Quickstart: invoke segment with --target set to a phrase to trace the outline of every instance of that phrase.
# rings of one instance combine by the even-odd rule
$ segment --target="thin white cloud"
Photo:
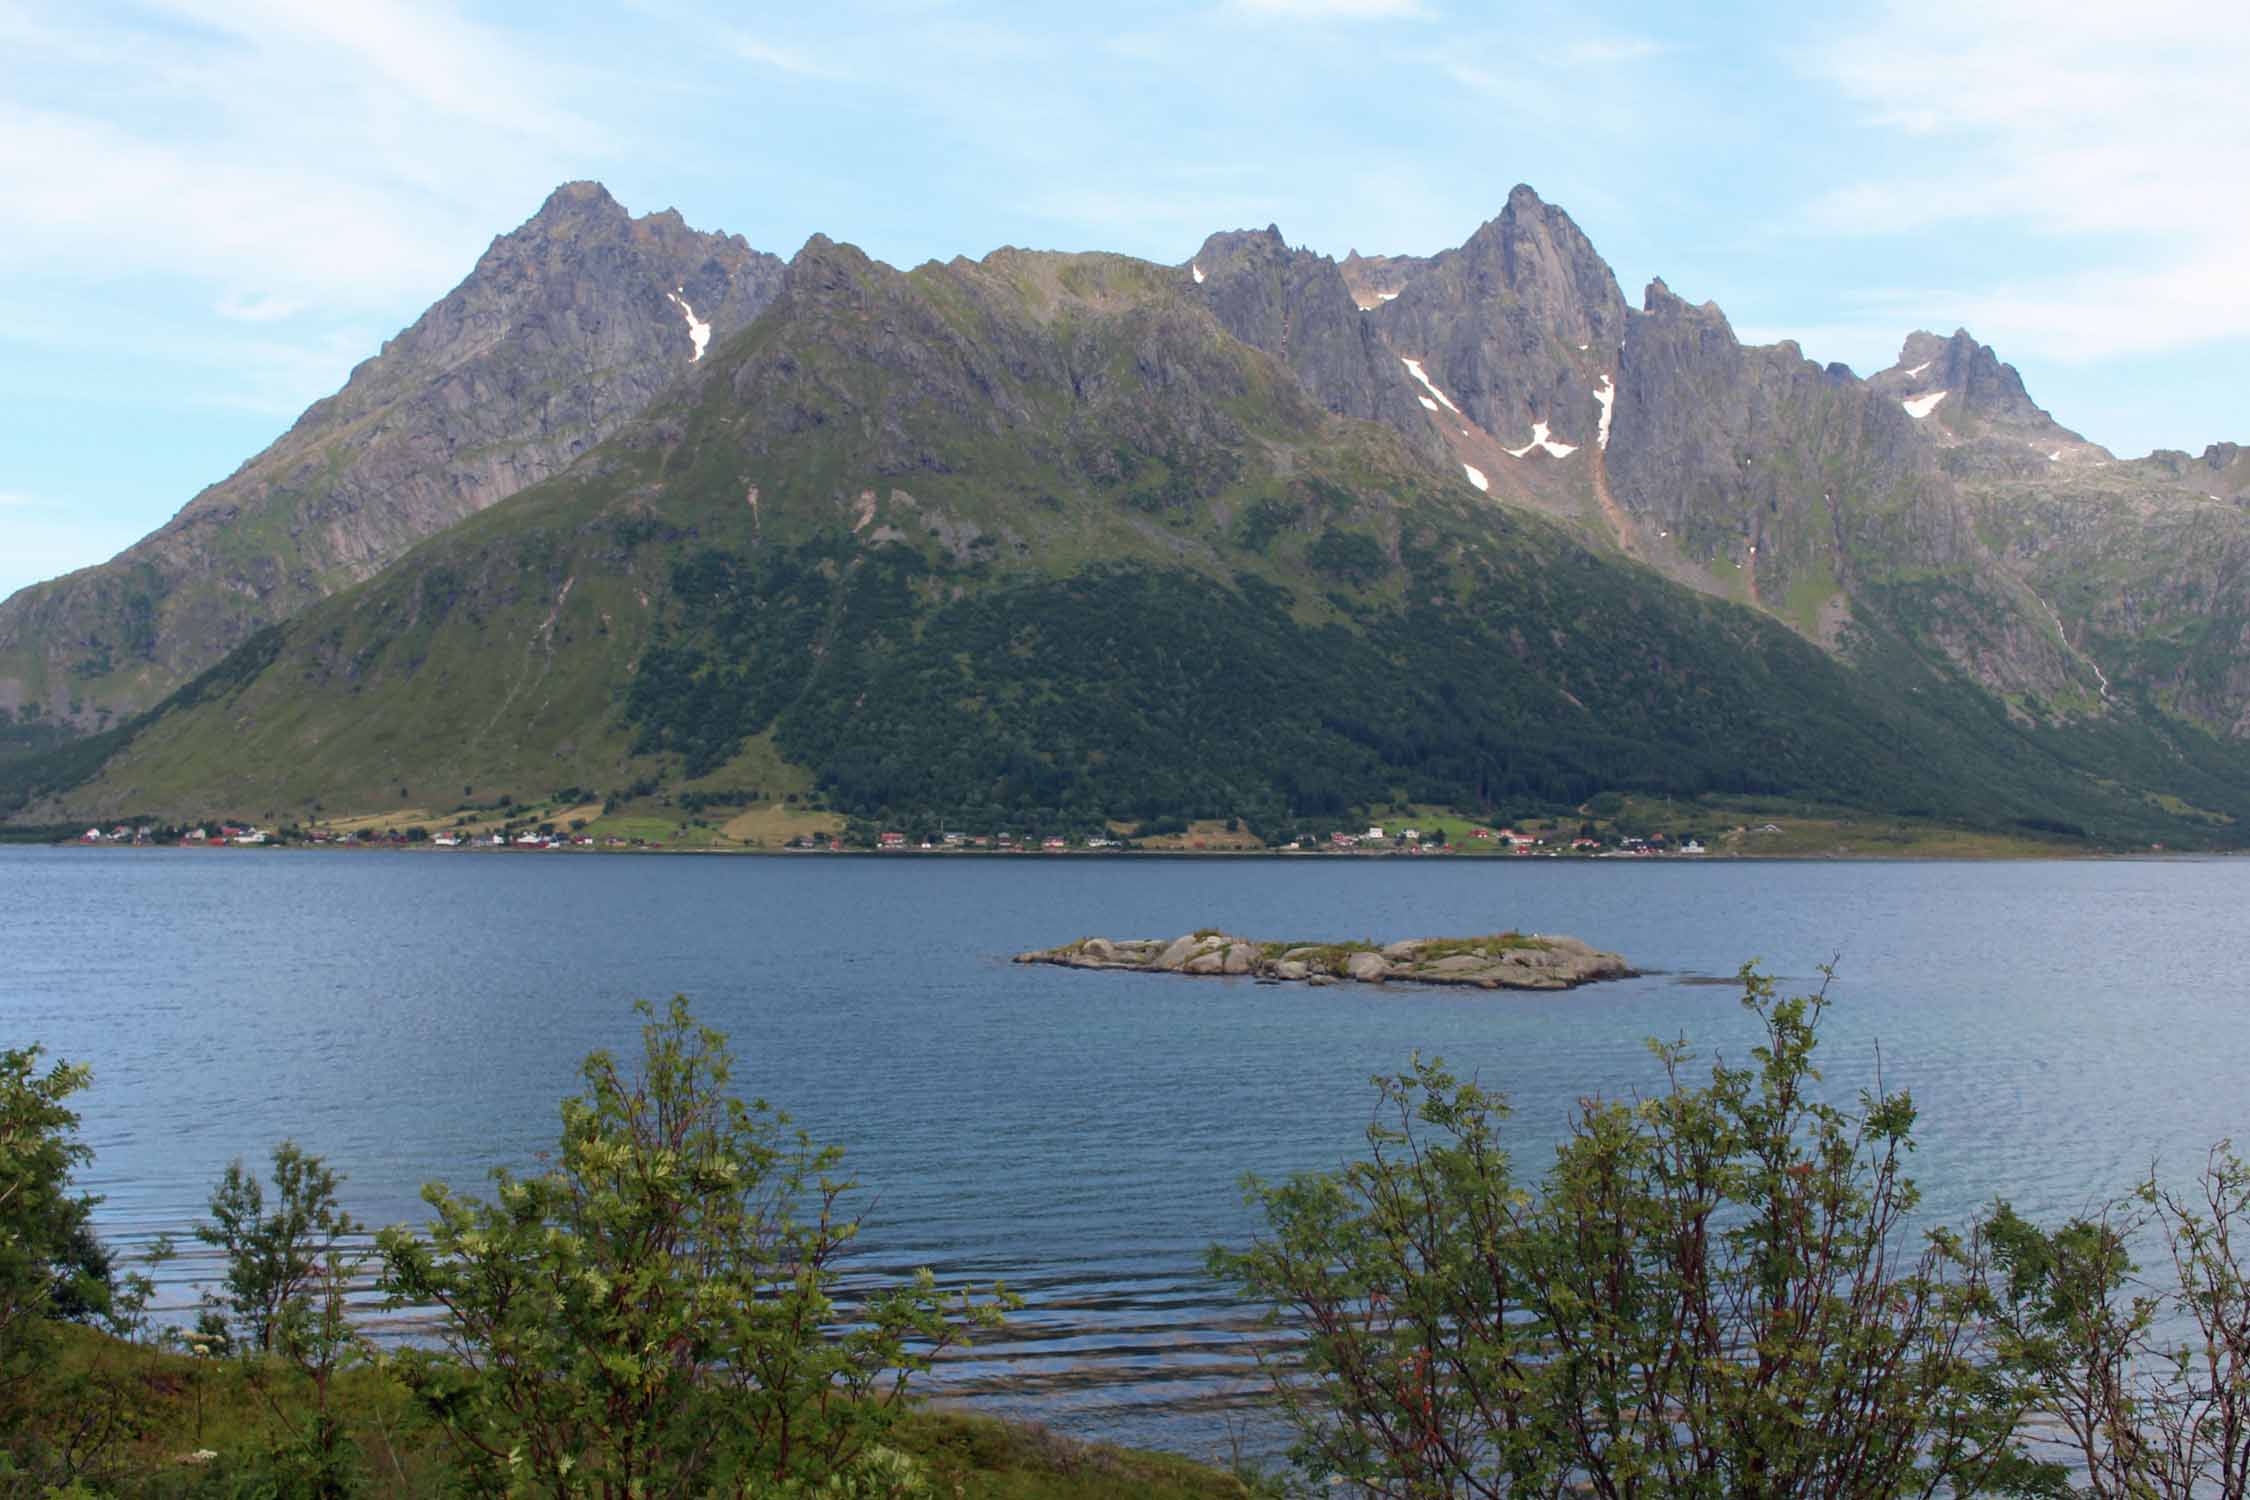
[[[397,195],[302,164],[230,160],[184,143],[150,139],[106,122],[0,105],[0,193],[10,202],[13,233],[0,238],[0,267],[62,273],[96,267],[113,276],[145,272],[205,277],[225,290],[244,277],[305,294],[331,294],[355,300],[425,285],[460,267],[460,255],[404,212]]]
[[[0,197],[10,204],[11,233],[0,239],[0,272],[34,271],[52,277],[182,276],[205,281],[225,316],[240,317],[292,303],[365,308],[443,290],[491,236],[493,195],[529,199],[613,146],[555,99],[561,85],[518,38],[466,20],[444,0],[157,0],[138,10],[99,14],[85,28],[51,28],[8,11],[7,61],[0,64]],[[35,87],[40,80],[83,76],[98,68],[100,90]]]
[[[844,76],[842,71],[801,48],[776,43],[741,30],[730,30],[726,35],[726,46],[742,60],[798,76],[816,79],[836,79]]]
[[[292,317],[302,310],[301,302],[276,296],[238,291],[230,291],[221,297],[214,310],[221,317],[234,322],[259,323],[277,322]]]
[[[1560,50],[1559,57],[1564,63],[1576,66],[1608,66],[1644,60],[1661,55],[1668,50],[1664,45],[1650,38],[1638,36],[1612,36],[1569,43]]]
[[[11,346],[40,351],[41,362],[68,369],[70,356],[91,347],[128,349],[149,383],[134,397],[135,405],[178,412],[217,408],[281,418],[295,418],[311,401],[339,389],[353,367],[381,344],[382,331],[368,324],[347,322],[291,334],[259,332],[255,324],[237,329],[206,324],[141,321],[133,309],[98,303],[82,310],[35,300],[0,298],[0,354]]]
[[[129,348],[199,373],[191,395],[167,387],[154,399],[290,416],[330,390],[396,326],[461,279],[496,232],[531,209],[556,182],[593,171],[626,147],[627,130],[597,130],[571,107],[586,85],[577,63],[543,57],[536,34],[505,31],[469,18],[464,0],[147,0],[125,7],[94,0],[67,26],[16,0],[0,0],[0,200],[9,203],[9,232],[0,238],[0,280],[35,311],[0,322],[0,338],[64,351]],[[42,308],[72,309],[78,328],[47,328]]]
[[[1973,7],[1927,0],[1894,0],[1873,21],[1806,58],[1809,69],[1859,103],[1864,128],[1884,147],[1866,157],[1901,164],[1840,183],[1808,206],[1808,228],[1834,235],[1925,235],[1996,226],[2074,245],[2069,272],[2027,277],[1998,272],[1984,284],[1950,294],[1914,293],[1925,309],[1940,307],[2001,348],[2070,362],[2175,348],[2211,339],[2250,336],[2250,286],[2242,275],[2240,246],[2250,241],[2250,199],[2234,187],[2250,178],[2250,112],[2241,108],[2241,80],[2250,74],[2250,11],[2175,0],[2147,0],[2131,7],[1994,0]]]
[[[1538,118],[1552,118],[1565,109],[1568,96],[1537,64],[1496,67],[1473,61],[1455,52],[1432,53],[1427,60],[1448,80],[1492,103]]]
[[[235,46],[271,60],[318,64],[325,77],[344,80],[350,91],[372,90],[455,124],[471,123],[511,135],[534,134],[576,145],[592,144],[597,133],[571,113],[553,104],[536,67],[528,62],[521,34],[506,34],[468,20],[445,0],[331,0],[312,6],[297,0],[163,0],[162,9],[230,38]]]
[[[1263,18],[1308,21],[1360,21],[1418,19],[1428,16],[1429,12],[1421,0],[1229,0],[1227,8],[1237,13]]]
[[[1641,128],[1642,107],[1635,90],[1644,75],[1626,66],[1672,51],[1666,44],[1642,35],[1612,34],[1569,42],[1548,42],[1534,26],[1532,39],[1497,32],[1453,34],[1441,45],[1399,51],[1401,59],[1420,62],[1468,92],[1543,123],[1568,116],[1577,132],[1632,138]]]

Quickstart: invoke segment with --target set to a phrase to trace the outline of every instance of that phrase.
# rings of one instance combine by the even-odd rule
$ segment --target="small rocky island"
[[[1345,981],[1372,984],[1400,982],[1496,989],[1556,990],[1635,974],[1618,954],[1600,951],[1573,937],[1509,932],[1479,937],[1409,939],[1382,945],[1366,942],[1293,943],[1259,941],[1210,929],[1172,939],[1116,940],[1092,936],[1059,947],[1019,954],[1016,963],[1193,975],[1250,977],[1262,981],[1325,985]]]

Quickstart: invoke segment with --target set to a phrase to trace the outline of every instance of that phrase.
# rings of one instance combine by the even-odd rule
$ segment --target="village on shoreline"
[[[1272,820],[1248,816],[1107,818],[1055,813],[845,813],[815,791],[760,793],[640,784],[607,794],[573,786],[530,798],[496,793],[448,807],[405,801],[390,808],[237,811],[196,820],[148,813],[18,831],[10,841],[90,848],[274,849],[475,853],[737,854],[968,858],[1149,855],[1291,858],[1658,860],[1917,858],[2046,858],[2161,853],[2162,846],[2118,846],[2011,827],[1969,828],[1929,818],[1783,798],[1698,798],[1604,792],[1575,804],[1468,810],[1401,798],[1349,810]]]
[[[914,836],[895,830],[794,833],[786,837],[732,839],[695,824],[647,828],[648,819],[621,820],[627,829],[541,822],[473,830],[424,826],[275,825],[221,820],[186,827],[139,820],[52,831],[34,842],[81,849],[261,850],[507,854],[679,854],[964,859],[1094,857],[1466,860],[1472,862],[1516,859],[1723,862],[1742,860],[2037,859],[2167,856],[2166,848],[2093,848],[1964,829],[1904,827],[1846,815],[1817,818],[1781,815],[1688,832],[1627,833],[1608,828],[1462,825],[1454,830],[1381,824],[1270,843],[1225,819],[1150,838],[1112,831],[1088,835],[940,832]]]
[[[385,829],[268,828],[253,824],[215,822],[189,827],[136,823],[92,826],[63,844],[107,848],[274,849],[407,849],[487,852],[648,852],[939,855],[1214,854],[1600,858],[1702,857],[1712,852],[1697,836],[1623,835],[1612,840],[1581,834],[1565,839],[1504,828],[1473,828],[1467,847],[1414,827],[1391,829],[1372,823],[1359,833],[1334,832],[1321,839],[1302,838],[1271,845],[1189,838],[1158,843],[1107,835],[1087,836],[941,833],[923,839],[888,830],[863,843],[824,834],[803,835],[774,846],[723,847],[708,843],[530,828],[471,834],[420,827]],[[1779,834],[1779,826],[1767,823],[1762,831]]]

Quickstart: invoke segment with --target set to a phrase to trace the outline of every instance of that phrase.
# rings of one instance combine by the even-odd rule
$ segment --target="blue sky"
[[[110,556],[260,448],[465,273],[491,238],[527,217],[558,181],[598,177],[635,213],[668,206],[785,256],[819,230],[900,265],[1013,244],[1185,259],[1209,230],[1278,223],[1291,241],[1327,252],[1432,251],[1461,242],[1523,180],[1575,215],[1635,299],[1650,276],[1723,307],[1746,339],[1797,338],[1811,356],[1881,369],[1910,329],[1967,326],[2013,362],[2057,418],[2124,454],[2250,437],[2250,108],[2250,9],[2200,4],[2029,3],[1477,5],[1461,0],[1203,0],[1098,6],[839,0],[820,6],[632,0],[607,8],[457,0],[0,0],[0,592]]]

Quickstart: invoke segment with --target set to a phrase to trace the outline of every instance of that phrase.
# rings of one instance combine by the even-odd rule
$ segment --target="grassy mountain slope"
[[[729,236],[695,232],[670,211],[633,219],[596,183],[562,186],[529,222],[496,240],[465,280],[359,368],[339,392],[312,405],[282,437],[111,562],[22,590],[0,603],[0,720],[92,730],[154,703],[263,627],[376,572],[425,537],[562,468],[614,431],[696,360],[698,349],[688,308],[720,338],[745,326],[777,290],[782,264]]]
[[[2148,797],[2250,813],[2223,751],[2155,757],[2038,730],[1877,623],[1861,626],[1850,669],[1765,616],[1670,584],[1652,570],[1593,551],[1549,520],[1494,503],[1383,425],[1331,415],[1278,360],[1231,337],[1178,271],[1118,257],[1004,253],[901,273],[818,238],[793,263],[774,305],[647,413],[574,467],[427,540],[383,573],[257,638],[213,674],[67,767],[17,779],[35,817],[232,810],[276,817],[578,787],[811,788],[850,813],[1083,822],[1148,815],[1317,817],[1390,796],[1468,807],[1571,802],[1602,789],[1791,793],[1993,824],[2084,825],[2121,839],[2194,829]],[[2099,774],[2097,750],[2134,774]]]

